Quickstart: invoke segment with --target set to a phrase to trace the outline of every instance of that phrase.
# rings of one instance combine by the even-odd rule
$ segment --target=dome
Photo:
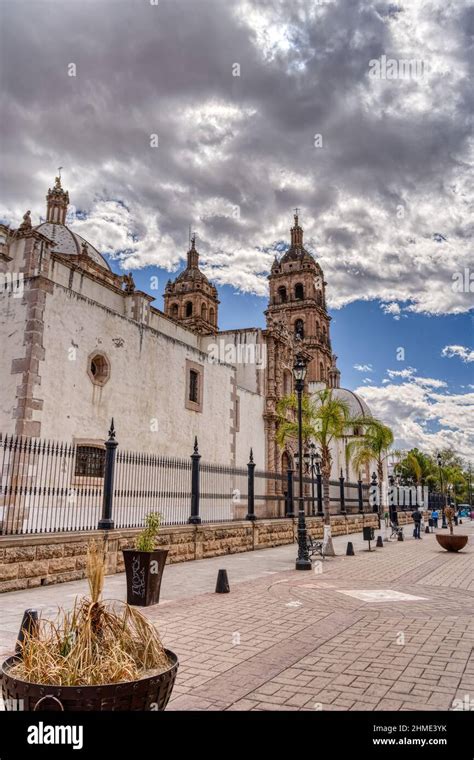
[[[292,262],[299,261],[302,263],[307,263],[318,266],[315,261],[314,257],[307,251],[303,248],[299,249],[290,247],[280,260],[280,264],[283,264],[287,262]]]
[[[344,388],[334,388],[332,391],[332,396],[347,403],[351,417],[364,416],[372,417],[373,416],[370,409],[364,400],[358,395],[352,391]]]
[[[96,248],[87,241],[64,224],[53,222],[44,222],[34,228],[53,241],[55,245],[53,247],[55,253],[79,255],[83,252],[82,248],[85,243],[87,247],[87,253],[96,264],[111,271],[110,266]]]

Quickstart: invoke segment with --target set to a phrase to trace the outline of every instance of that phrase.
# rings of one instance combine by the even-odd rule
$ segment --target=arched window
[[[322,342],[325,343],[327,342],[326,328],[325,325],[323,325],[322,330]]]
[[[207,320],[207,307],[205,303],[202,303],[201,308],[201,317],[203,320]]]
[[[213,325],[215,325],[215,313],[214,308],[211,307],[209,311],[209,322]]]
[[[292,373],[288,370],[286,368],[283,372],[283,394],[286,396],[290,395],[292,391]]]
[[[302,319],[299,319],[295,321],[294,330],[295,334],[295,338],[296,337],[304,338],[304,323]]]
[[[191,317],[193,313],[193,306],[192,302],[188,301],[185,306],[185,311],[186,317]]]
[[[286,303],[287,301],[287,292],[286,287],[282,286],[278,288],[278,294],[280,302],[281,303]]]
[[[325,378],[324,367],[322,362],[320,362],[320,381],[324,382],[325,380]]]
[[[295,299],[298,300],[304,300],[304,288],[302,283],[297,283],[295,286]]]
[[[179,310],[178,304],[174,303],[171,308],[171,316],[174,318],[178,318]]]

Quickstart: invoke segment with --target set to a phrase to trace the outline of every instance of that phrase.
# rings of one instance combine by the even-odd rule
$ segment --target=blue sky
[[[417,370],[417,376],[433,378],[446,382],[451,393],[463,392],[470,384],[474,384],[474,362],[464,362],[459,358],[442,356],[442,349],[450,345],[469,346],[472,342],[472,317],[469,313],[435,316],[405,312],[399,319],[384,313],[379,301],[364,301],[360,300],[338,309],[329,309],[332,320],[330,326],[333,350],[338,356],[338,365],[342,374],[342,385],[351,389],[358,388],[366,379],[379,386],[387,376],[387,370],[399,371],[411,367]],[[230,286],[219,286],[219,328],[223,330],[247,327],[265,327],[264,311],[267,304],[267,298],[241,292]],[[173,273],[156,267],[146,267],[133,273],[137,288],[153,294],[150,284],[153,277],[158,277],[158,290],[154,306],[163,310],[162,294],[167,280],[175,277],[185,266],[185,259]],[[108,257],[109,262],[117,273],[124,273],[119,264]],[[404,348],[405,361],[397,360],[397,350]],[[331,297],[331,282],[328,282],[327,291]],[[362,371],[363,366],[370,366],[373,370]],[[391,378],[395,382],[401,383],[402,379]]]

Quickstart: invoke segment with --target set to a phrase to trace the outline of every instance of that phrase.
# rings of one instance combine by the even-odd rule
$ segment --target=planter
[[[19,660],[16,656],[9,657],[2,665],[2,694],[6,711],[28,711],[42,710],[75,712],[82,711],[162,711],[166,708],[175,682],[178,666],[177,656],[169,650],[165,650],[171,662],[169,669],[161,673],[138,680],[113,684],[77,686],[56,686],[31,683],[9,675],[10,668]]]
[[[468,542],[468,536],[464,535],[453,535],[442,533],[436,534],[436,538],[438,542],[442,547],[448,551],[453,552],[457,552],[461,550],[465,547]]]
[[[158,549],[150,552],[126,549],[123,552],[127,582],[127,601],[128,605],[145,606],[158,604],[159,600],[162,577],[166,561],[168,550]]]

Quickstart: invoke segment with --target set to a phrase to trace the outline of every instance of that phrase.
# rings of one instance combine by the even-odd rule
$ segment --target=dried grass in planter
[[[135,680],[165,671],[171,665],[165,652],[157,630],[141,613],[123,602],[101,600],[105,571],[105,557],[95,543],[89,547],[87,559],[87,574],[91,598],[84,597],[77,599],[73,609],[68,612],[59,606],[57,619],[53,621],[40,619],[37,633],[33,635],[26,633],[22,646],[21,660],[11,668],[10,675],[34,683],[63,686],[100,685]]]

